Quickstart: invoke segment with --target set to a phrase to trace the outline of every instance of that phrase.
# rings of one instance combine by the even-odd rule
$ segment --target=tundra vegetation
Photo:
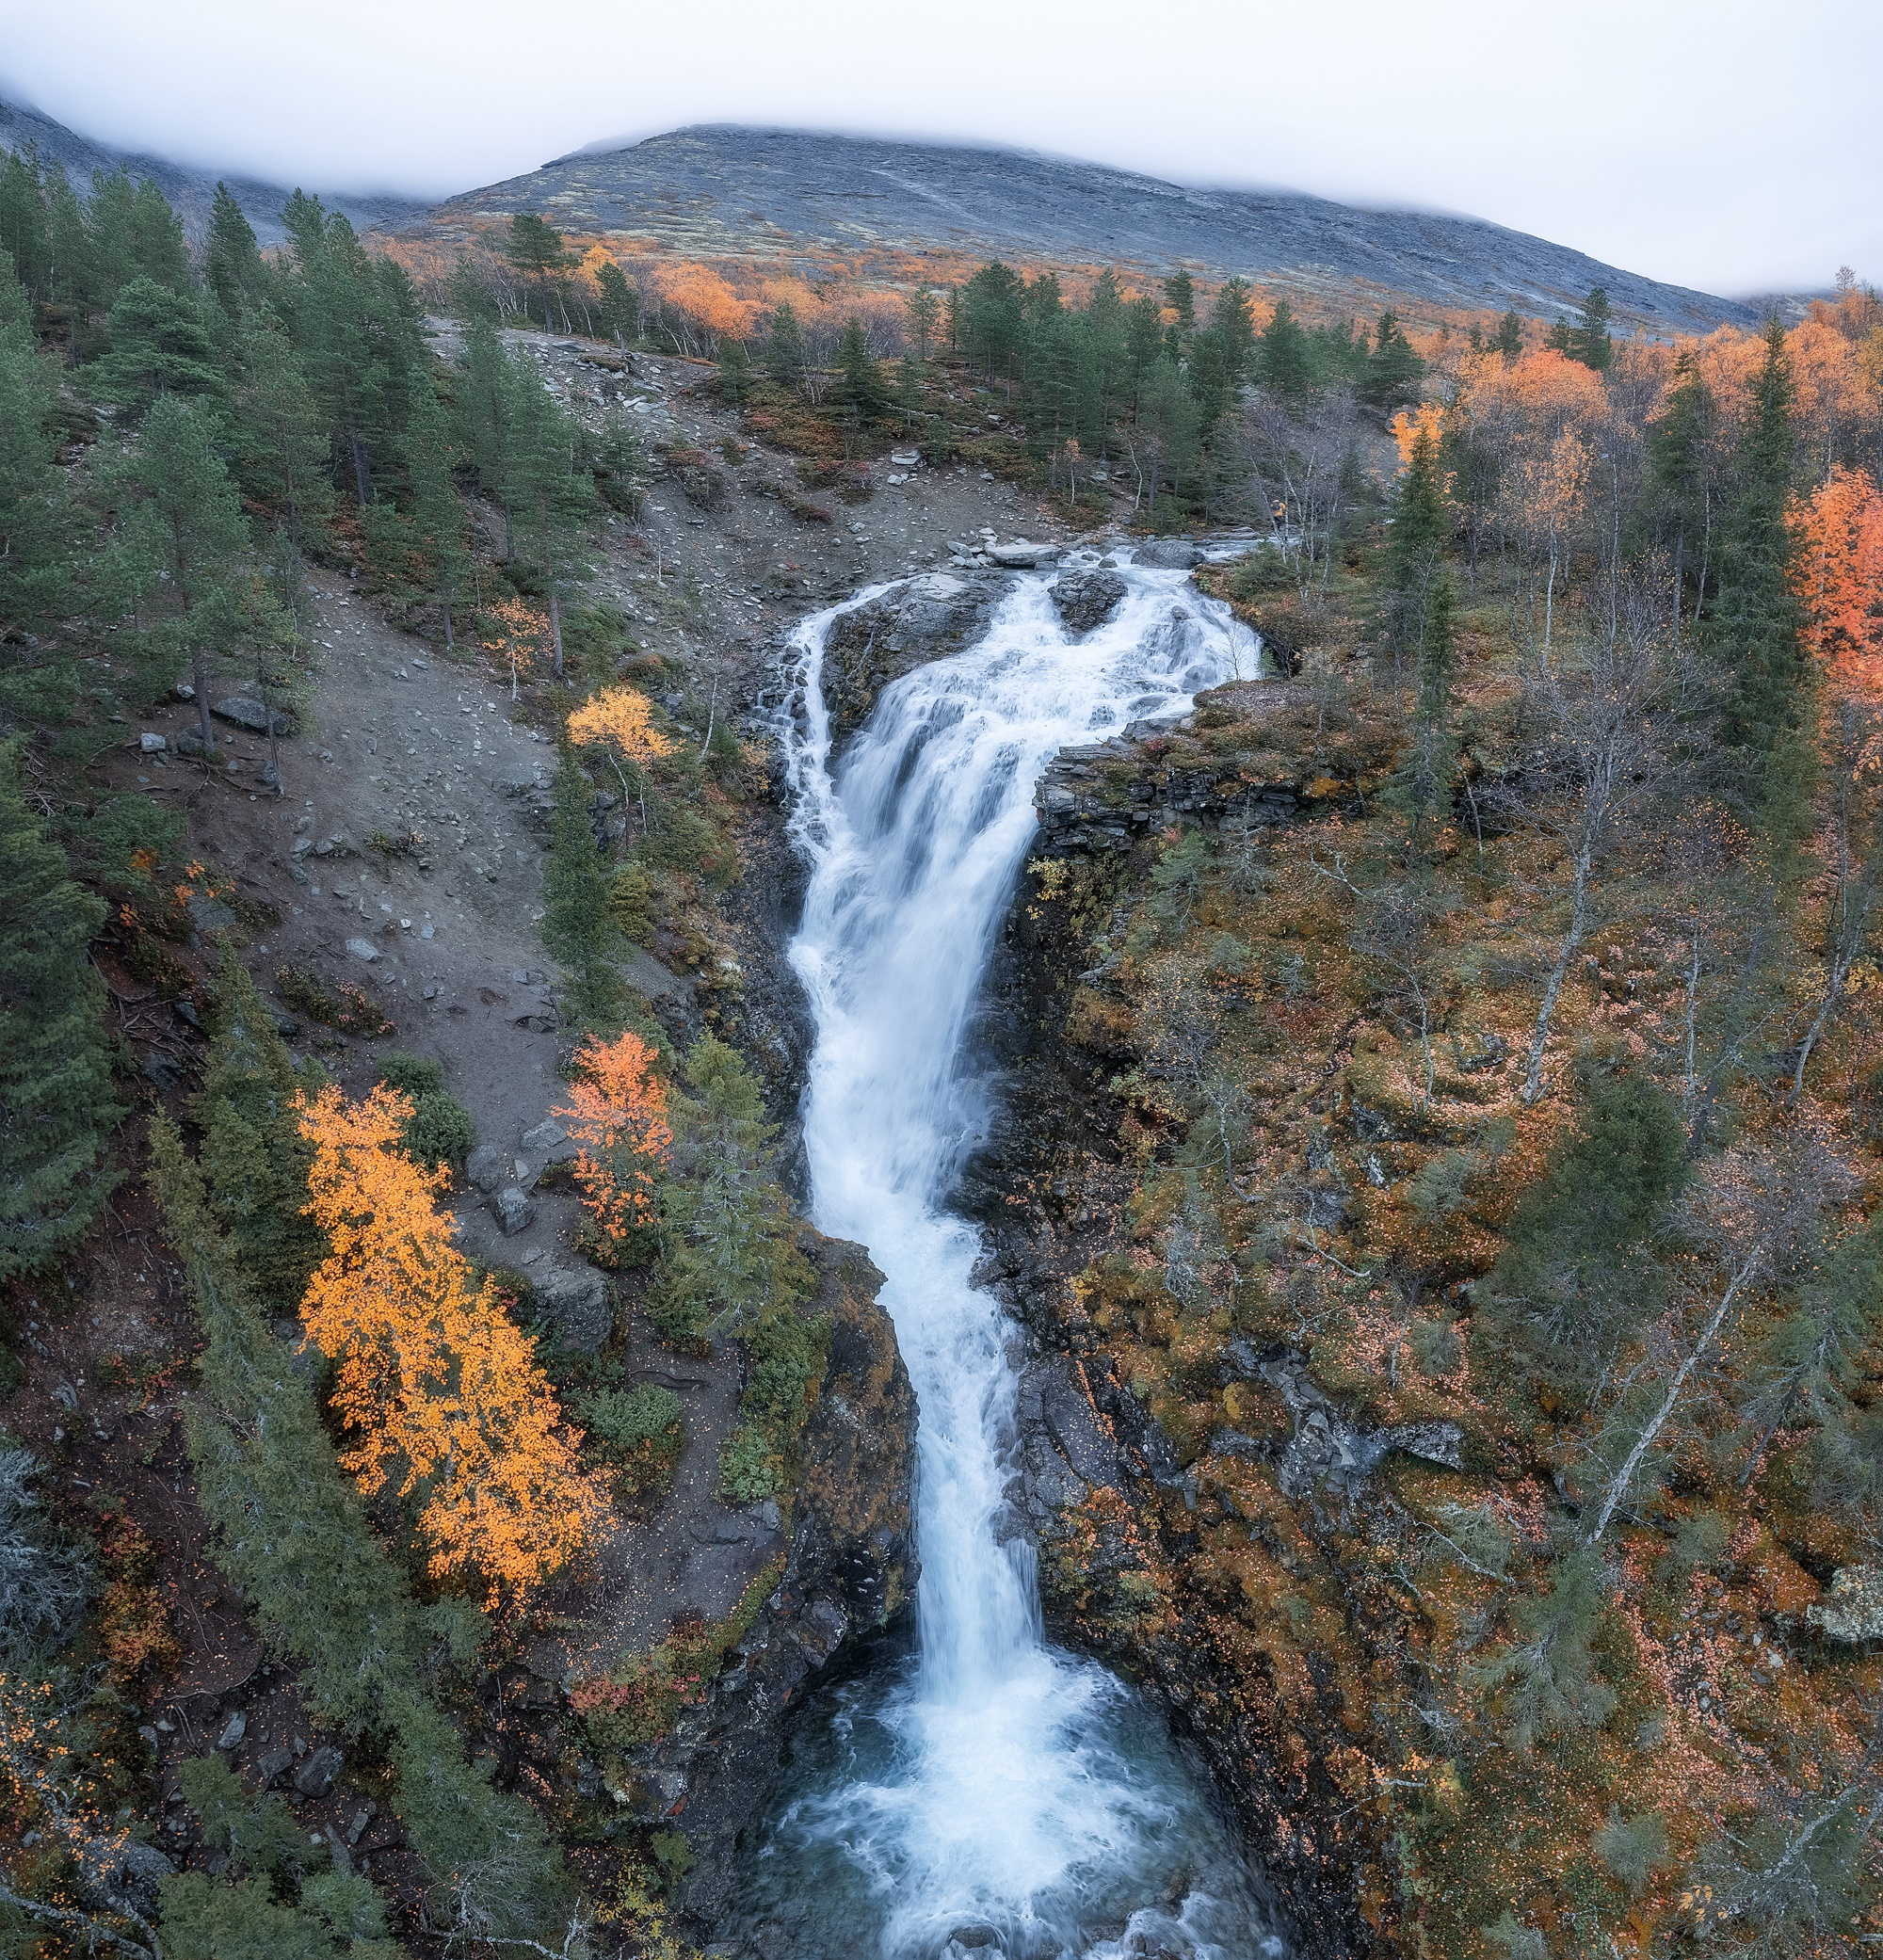
[[[565,1107],[589,1244],[669,1344],[744,1343],[741,1414],[716,1466],[728,1500],[784,1508],[826,1350],[758,1077],[719,1026],[740,986],[703,902],[741,876],[739,808],[764,794],[764,755],[726,715],[715,675],[649,655],[591,587],[600,525],[638,511],[649,461],[626,419],[589,428],[561,407],[515,321],[716,362],[720,397],[797,461],[810,522],[902,443],[1144,528],[1250,523],[1266,541],[1206,579],[1262,632],[1287,686],[1229,688],[1119,771],[1298,786],[1309,821],[1167,828],[1128,855],[1039,860],[1025,905],[1038,957],[1079,973],[1065,1036],[1097,1068],[1104,1139],[1056,1165],[1109,1244],[1068,1277],[1060,1331],[1109,1358],[1183,1459],[1183,1482],[1130,1520],[1101,1492],[1050,1550],[1049,1587],[1090,1643],[1151,1678],[1194,1663],[1223,1711],[1267,1710],[1313,1836],[1346,1861],[1380,1948],[1450,1954],[1843,1951],[1875,1917],[1883,1411],[1875,1198],[1883,1076],[1875,940],[1883,672],[1883,322],[1854,283],[1793,328],[1668,346],[1623,337],[1598,291],[1575,319],[1335,320],[1245,285],[987,267],[877,294],[624,254],[526,217],[437,267],[298,196],[267,254],[225,192],[194,249],[155,188],[121,174],[78,189],[18,156],[0,170],[0,1370],[83,1287],[87,1248],[130,1201],[153,1206],[197,1333],[185,1454],[167,1473],[311,1720],[350,1739],[406,1853],[365,1872],[205,1750],[179,1780],[196,1856],[175,1872],[148,1844],[162,1804],[137,1719],[175,1653],[148,1538],[119,1497],[70,1488],[0,1438],[0,1943],[20,1954],[676,1951],[661,1900],[691,1853],[466,1753],[475,1678],[518,1647],[621,1506],[659,1495],[684,1438],[674,1397],[536,1341],[525,1283],[455,1252],[439,1202],[469,1125],[427,1065],[393,1053],[359,1100],[290,1054],[242,961],[191,954],[229,889],[153,796],[101,787],[101,761],[139,709],[190,688],[192,767],[221,760],[211,697],[235,683],[288,722],[314,687],[306,566],[346,567],[380,607],[456,658],[492,658],[560,734],[542,926],[573,1029]],[[1457,1425],[1458,1469],[1394,1456],[1359,1494],[1281,1488],[1275,1399],[1238,1358],[1296,1355],[1357,1420]],[[761,1610],[772,1573],[725,1622],[678,1634],[578,1695],[587,1748],[609,1760],[664,1730]],[[202,1037],[196,1075],[141,1070],[98,978],[106,962],[188,1006]],[[653,940],[697,971],[707,1032],[679,1052],[623,979]],[[282,997],[324,1027],[383,1033],[366,996],[283,968]],[[1071,1227],[1052,1181],[1011,1194],[1016,1216]],[[462,323],[462,361],[434,354],[427,306]]]

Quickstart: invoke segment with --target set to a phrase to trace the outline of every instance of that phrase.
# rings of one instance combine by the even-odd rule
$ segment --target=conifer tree
[[[1181,363],[1196,329],[1194,282],[1187,270],[1180,268],[1163,281],[1164,306],[1176,315],[1165,335],[1165,351],[1172,361]]]
[[[770,317],[764,353],[764,365],[769,378],[780,386],[795,388],[802,378],[805,356],[800,329],[796,313],[788,301],[782,301]]]
[[[1722,731],[1725,741],[1752,759],[1763,791],[1777,786],[1764,781],[1768,766],[1801,724],[1810,679],[1799,638],[1801,613],[1791,581],[1792,534],[1785,520],[1793,478],[1792,381],[1783,331],[1776,322],[1767,330],[1765,356],[1753,383],[1751,405],[1734,456],[1736,483],[1721,526],[1718,592],[1706,619],[1707,640],[1724,673],[1727,687]]]
[[[1248,282],[1238,275],[1228,281],[1217,292],[1212,309],[1212,325],[1221,337],[1226,372],[1232,389],[1247,378],[1254,351],[1253,292]]]
[[[1523,323],[1515,309],[1509,309],[1501,318],[1492,345],[1507,364],[1521,360],[1523,350]]]
[[[300,1131],[297,1102],[324,1084],[317,1065],[295,1064],[245,966],[232,949],[226,950],[217,975],[211,1051],[193,1113],[203,1133],[199,1161],[209,1213],[224,1235],[235,1269],[256,1299],[272,1313],[293,1313],[325,1248],[319,1230],[305,1214],[308,1172],[314,1153]]]
[[[64,472],[57,467],[58,435],[52,420],[57,394],[57,357],[40,353],[31,328],[28,296],[0,257],[0,620],[27,628],[56,616],[69,602],[73,520]],[[0,713],[63,720],[77,681],[69,657],[49,641],[30,645],[26,635],[8,634],[0,643]]]
[[[860,321],[853,315],[846,322],[838,351],[838,365],[840,373],[839,395],[856,421],[866,422],[881,410],[884,397],[879,366],[869,346]]]
[[[571,973],[571,1018],[585,1026],[611,1024],[619,1009],[620,987],[609,959],[619,940],[608,912],[609,886],[588,816],[592,786],[571,751],[563,750],[555,780],[551,850],[543,873],[544,917],[540,930],[544,945]]]
[[[196,295],[141,277],[124,284],[105,321],[110,349],[85,373],[97,396],[139,415],[161,394],[221,401],[227,392],[222,366]]]
[[[172,395],[162,395],[151,406],[129,473],[139,498],[125,521],[124,554],[137,594],[146,642],[170,680],[186,667],[194,678],[200,733],[205,753],[214,753],[216,737],[209,716],[210,677],[215,660],[235,647],[252,623],[254,592],[241,573],[248,535],[233,483],[218,453],[208,413]]]
[[[471,457],[481,487],[504,510],[506,533],[505,553],[507,558],[514,551],[514,515],[510,500],[520,431],[515,373],[492,323],[481,318],[474,322],[466,341],[466,361],[456,398],[463,442]]]
[[[282,320],[265,302],[244,313],[234,345],[238,378],[234,398],[238,474],[246,491],[275,506],[285,521],[290,538],[298,550],[311,525],[316,528],[333,503],[328,467],[330,447],[301,361]]]
[[[104,1033],[105,988],[88,960],[88,942],[105,922],[105,907],[72,881],[65,858],[21,790],[22,740],[17,737],[0,746],[0,1281],[43,1270],[70,1249],[94,1221],[118,1180],[99,1167],[110,1131],[123,1112],[112,1094],[110,1059]]]
[[[466,542],[465,513],[452,479],[452,458],[446,415],[434,392],[426,388],[418,393],[406,432],[405,456],[410,513],[414,537],[429,571],[432,589],[441,606],[447,651],[455,651],[453,607],[473,561]]]
[[[1163,351],[1163,333],[1160,306],[1155,298],[1146,294],[1133,302],[1126,312],[1125,333],[1127,365],[1135,415],[1141,413],[1147,382]]]
[[[577,467],[582,440],[580,428],[556,402],[522,354],[511,360],[516,436],[505,502],[514,511],[523,551],[540,570],[547,586],[555,677],[564,679],[561,597],[563,586],[587,572],[589,563],[583,525],[596,500],[592,474]]]
[[[538,214],[519,213],[512,217],[506,249],[508,259],[521,274],[537,281],[541,297],[545,332],[554,330],[549,309],[552,293],[552,276],[567,269],[572,261],[565,250],[563,236]]]
[[[611,258],[604,261],[595,274],[601,296],[600,317],[606,331],[614,336],[621,351],[625,356],[628,339],[638,338],[640,312],[638,297],[618,263]]]
[[[1263,386],[1291,407],[1303,403],[1311,388],[1312,378],[1309,340],[1285,298],[1279,301],[1258,342],[1255,357],[1258,378]]]
[[[266,295],[266,272],[252,228],[225,184],[217,182],[203,255],[203,276],[230,320],[234,320]]]
[[[1380,410],[1389,409],[1413,399],[1425,371],[1425,363],[1413,348],[1391,310],[1381,314],[1360,389],[1362,399]]]
[[[1685,589],[1691,567],[1697,610],[1707,602],[1716,501],[1713,451],[1717,437],[1718,407],[1691,350],[1683,350],[1676,358],[1674,381],[1661,414],[1648,426],[1645,436],[1648,490],[1658,507],[1656,519],[1663,537],[1668,528],[1674,532],[1674,577],[1677,595]]]

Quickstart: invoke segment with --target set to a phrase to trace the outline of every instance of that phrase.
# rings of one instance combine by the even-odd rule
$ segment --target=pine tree
[[[1768,765],[1802,722],[1809,678],[1799,638],[1801,616],[1791,580],[1792,537],[1785,516],[1793,479],[1792,383],[1783,330],[1776,322],[1767,331],[1765,357],[1753,384],[1751,405],[1734,454],[1735,488],[1722,522],[1717,598],[1706,616],[1706,638],[1728,682],[1722,732],[1727,743],[1753,759],[1762,793]]]
[[[203,276],[229,318],[233,320],[266,296],[266,273],[251,226],[225,184],[217,182],[203,258]]]
[[[511,264],[523,276],[535,279],[540,290],[545,331],[554,331],[549,307],[552,291],[552,276],[568,268],[572,260],[565,250],[563,236],[538,214],[519,213],[512,217],[506,250]]]
[[[515,523],[510,499],[519,437],[519,416],[515,373],[492,322],[478,318],[467,335],[465,366],[456,396],[463,444],[472,458],[481,488],[505,511],[505,556],[513,554]]]
[[[1126,362],[1135,415],[1141,414],[1147,383],[1163,351],[1163,331],[1159,303],[1151,296],[1141,296],[1126,310],[1125,324]]]
[[[1389,310],[1381,314],[1375,335],[1375,342],[1360,389],[1360,396],[1372,406],[1385,410],[1414,399],[1426,367],[1400,328],[1394,313]]]
[[[104,924],[106,908],[72,881],[65,858],[21,791],[22,741],[17,736],[0,747],[0,1281],[45,1269],[72,1247],[92,1225],[118,1180],[100,1167],[109,1133],[124,1111],[112,1096],[110,1058],[104,1033],[105,988],[88,959],[89,941]]]
[[[275,506],[282,514],[297,549],[331,508],[332,493],[329,473],[330,444],[300,360],[282,321],[265,302],[244,313],[234,345],[238,378],[234,398],[238,475],[246,492]]]
[[[210,1054],[193,1113],[203,1133],[199,1164],[205,1183],[208,1212],[225,1234],[234,1266],[258,1301],[273,1313],[293,1313],[326,1245],[304,1211],[313,1151],[299,1131],[297,1099],[314,1093],[325,1080],[314,1064],[295,1064],[246,968],[232,949],[225,953],[217,977]]]
[[[1296,318],[1287,299],[1279,300],[1257,345],[1255,357],[1257,376],[1262,384],[1289,406],[1296,406],[1307,398],[1312,380],[1310,346],[1307,335]]]
[[[838,365],[840,372],[839,396],[856,421],[864,423],[881,411],[884,399],[879,365],[869,346],[860,321],[853,315],[846,322],[838,351]]]
[[[507,507],[514,510],[523,549],[539,570],[547,586],[555,676],[560,682],[565,668],[561,621],[561,591],[568,583],[586,574],[590,563],[583,525],[596,500],[592,474],[577,467],[583,432],[560,407],[521,353],[511,360],[516,438],[505,499]]]
[[[1253,323],[1253,288],[1239,275],[1231,279],[1219,289],[1212,308],[1212,325],[1221,337],[1226,371],[1232,390],[1247,378],[1254,352],[1256,337]]]
[[[602,302],[600,316],[605,330],[614,336],[624,356],[629,339],[638,339],[640,328],[640,312],[638,297],[618,263],[611,258],[604,261],[597,270],[596,277]]]
[[[620,987],[609,959],[619,941],[608,912],[609,887],[589,819],[590,781],[567,749],[559,759],[554,789],[551,850],[544,868],[542,939],[545,947],[571,971],[571,986],[569,1004],[571,1019],[583,1026],[612,1025],[619,1011]]]
[[[415,539],[429,570],[432,589],[442,609],[447,651],[455,651],[453,607],[473,562],[466,541],[465,511],[452,480],[452,457],[446,415],[434,392],[427,388],[418,395],[406,433],[405,457],[410,514]]]
[[[74,522],[64,472],[56,465],[59,439],[53,418],[57,399],[57,357],[40,352],[31,328],[28,296],[0,258],[0,621],[27,628],[58,616],[69,603]],[[69,654],[50,637],[9,633],[0,642],[0,714],[64,721],[78,682]]]
[[[1515,309],[1506,311],[1500,320],[1496,335],[1492,345],[1508,365],[1521,358],[1523,350],[1523,323]]]
[[[1194,283],[1187,270],[1180,268],[1163,281],[1164,306],[1176,315],[1166,332],[1164,345],[1166,355],[1180,365],[1187,352],[1189,342],[1196,329]]]
[[[789,301],[781,302],[771,315],[764,352],[764,365],[769,378],[780,386],[796,388],[802,379],[805,361],[803,343],[797,315]]]
[[[84,372],[97,396],[140,415],[159,394],[220,401],[227,392],[221,362],[196,296],[143,277],[124,284],[105,321],[110,350]]]
[[[254,590],[242,574],[248,536],[233,482],[216,446],[215,433],[206,411],[171,395],[162,395],[151,406],[129,473],[141,496],[124,522],[123,553],[138,593],[145,642],[171,680],[187,666],[193,676],[203,751],[213,754],[216,739],[208,710],[213,662],[237,646],[254,622]]]

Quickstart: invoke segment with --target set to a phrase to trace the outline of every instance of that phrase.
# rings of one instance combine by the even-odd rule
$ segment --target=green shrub
[[[1427,1319],[1415,1319],[1411,1325],[1410,1341],[1414,1358],[1422,1374],[1430,1376],[1448,1375],[1457,1368],[1463,1348],[1456,1329],[1444,1322]]]
[[[656,1831],[649,1840],[649,1849],[663,1874],[669,1890],[677,1890],[698,1861],[684,1834],[677,1831]]]
[[[655,918],[655,897],[653,881],[643,864],[631,861],[618,869],[610,885],[607,908],[610,919],[624,938],[636,944],[647,945],[653,936]]]
[[[378,1082],[409,1096],[413,1108],[403,1128],[402,1149],[410,1160],[428,1167],[440,1163],[460,1165],[475,1143],[475,1125],[467,1108],[444,1089],[442,1064],[403,1052],[394,1052],[384,1058],[378,1071]]]
[[[763,1432],[751,1422],[741,1422],[724,1440],[718,1457],[718,1490],[725,1502],[734,1504],[751,1504],[776,1495],[782,1487],[781,1465]]]
[[[576,1412],[598,1453],[616,1471],[619,1484],[631,1494],[669,1489],[684,1439],[681,1401],[668,1390],[652,1383],[632,1389],[605,1390],[578,1399]]]
[[[1631,1894],[1637,1894],[1645,1888],[1655,1866],[1666,1857],[1669,1838],[1663,1819],[1652,1809],[1626,1821],[1613,1806],[1605,1823],[1595,1834],[1592,1846],[1598,1857],[1627,1888]]]

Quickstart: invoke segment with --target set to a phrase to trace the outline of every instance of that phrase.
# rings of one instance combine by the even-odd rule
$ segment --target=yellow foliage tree
[[[569,717],[568,733],[576,746],[602,747],[620,778],[624,796],[631,794],[623,760],[634,768],[643,832],[648,829],[645,795],[647,774],[653,764],[675,751],[675,742],[652,724],[652,706],[646,697],[631,687],[620,686],[601,691]]]
[[[415,1166],[398,1148],[411,1104],[404,1095],[381,1086],[355,1104],[330,1086],[299,1107],[302,1133],[314,1147],[308,1210],[330,1239],[331,1253],[312,1277],[301,1309],[308,1335],[338,1366],[332,1404],[350,1434],[341,1460],[369,1497],[388,1488],[414,1503],[432,1577],[478,1576],[495,1599],[505,1588],[525,1592],[584,1550],[606,1508],[602,1487],[578,1467],[579,1434],[564,1426],[553,1390],[490,1278],[475,1285],[470,1263],[449,1243],[450,1223],[433,1202],[448,1173]]]

